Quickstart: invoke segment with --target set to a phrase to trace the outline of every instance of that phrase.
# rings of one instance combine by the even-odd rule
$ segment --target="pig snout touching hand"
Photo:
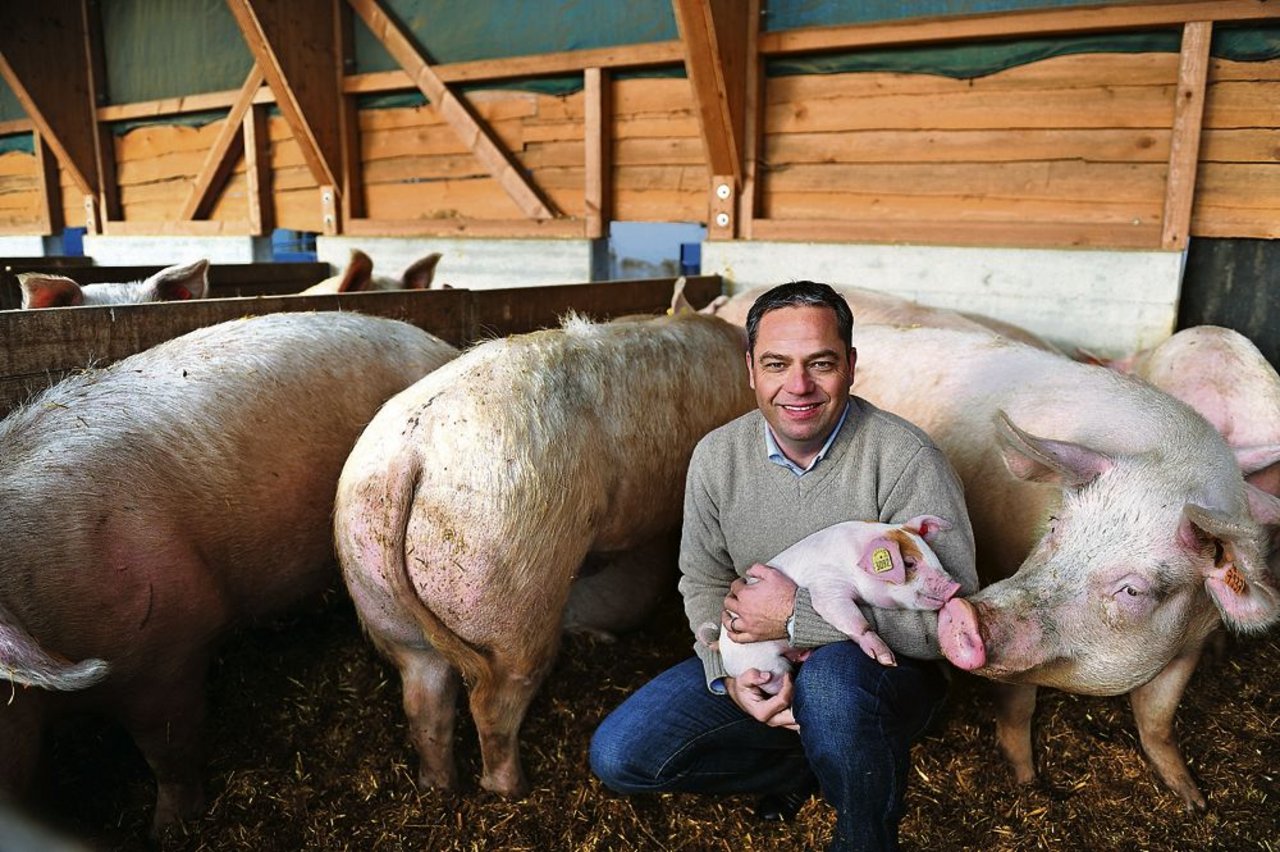
[[[65,276],[43,273],[20,273],[18,278],[22,294],[21,309],[36,309],[60,307],[92,306],[204,299],[208,293],[208,260],[202,259],[190,263],[170,266],[143,280],[123,283],[98,283],[82,285]]]
[[[771,559],[769,565],[786,575],[798,586],[809,588],[814,609],[829,623],[849,636],[868,656],[889,667],[896,664],[892,650],[874,630],[857,604],[878,607],[936,611],[953,599],[961,587],[945,570],[927,542],[934,534],[950,527],[949,522],[934,516],[919,516],[899,525],[848,520],[815,532]],[[761,687],[767,693],[775,695],[796,660],[802,656],[783,639],[736,643],[727,628],[721,625],[717,643],[728,674],[735,677],[752,668],[771,676]]]

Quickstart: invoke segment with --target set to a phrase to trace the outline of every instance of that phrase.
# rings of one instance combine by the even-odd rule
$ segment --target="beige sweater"
[[[838,522],[857,520],[901,523],[921,514],[934,514],[954,525],[930,542],[944,566],[962,586],[962,596],[977,591],[973,539],[960,481],[946,459],[922,430],[854,395],[849,415],[826,457],[802,477],[768,460],[765,445],[763,416],[757,409],[706,435],[694,450],[687,477],[680,559],[680,590],[694,636],[702,624],[718,625],[728,586],[754,563],[763,563],[808,535]],[[939,659],[935,613],[881,609],[860,605],[873,627],[896,653],[920,659]],[[806,648],[848,639],[814,612],[806,589],[796,591],[794,644]],[[704,663],[708,684],[726,674],[718,653],[695,641],[695,651]]]

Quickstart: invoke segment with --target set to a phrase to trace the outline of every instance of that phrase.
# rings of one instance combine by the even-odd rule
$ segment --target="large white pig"
[[[1059,351],[1055,346],[1029,331],[1013,324],[977,313],[963,312],[922,304],[888,293],[867,288],[843,284],[831,286],[849,303],[858,326],[871,324],[955,329],[961,331],[992,332],[1016,341],[1048,351]],[[743,327],[752,303],[770,287],[758,287],[745,290],[725,300],[721,296],[702,311]]]
[[[456,350],[425,332],[398,321],[336,312],[268,315],[205,327],[103,368],[70,376],[0,422],[0,676],[25,687],[0,704],[0,788],[22,788],[38,760],[40,732],[49,713],[84,710],[107,713],[126,725],[158,780],[155,829],[198,810],[202,797],[200,749],[205,674],[214,640],[234,624],[275,613],[337,580],[331,538],[331,512],[340,469],[358,435],[384,400],[457,355]]]
[[[425,290],[431,288],[436,268],[442,256],[440,253],[430,253],[411,264],[399,278],[373,274],[373,260],[360,249],[353,249],[348,264],[342,273],[328,278],[301,291],[302,295],[336,294],[354,292],[413,290]]]
[[[21,273],[17,275],[22,293],[21,307],[25,309],[122,304],[187,300],[205,298],[208,293],[207,273],[209,264],[207,260],[201,259],[191,263],[167,267],[143,280],[123,283],[99,283],[82,285],[65,276],[43,272]]]
[[[954,599],[942,610],[939,631],[942,650],[955,665],[1004,683],[997,721],[998,739],[1020,782],[1034,779],[1029,727],[1038,684],[1096,696],[1130,693],[1143,746],[1162,780],[1191,807],[1205,803],[1180,754],[1171,728],[1174,712],[1205,636],[1221,621],[1237,631],[1261,631],[1280,618],[1280,592],[1265,563],[1267,525],[1280,520],[1275,499],[1244,482],[1232,452],[1211,425],[1186,405],[1144,382],[991,336],[943,330],[861,327],[857,336],[859,356],[855,392],[923,427],[946,453],[964,482],[984,588],[966,600]]]
[[[686,466],[694,445],[705,433],[751,408],[754,399],[742,379],[743,331],[713,318],[683,312],[676,316],[595,324],[570,317],[564,327],[482,344],[389,401],[361,437],[342,472],[335,513],[335,537],[344,576],[365,629],[378,649],[399,668],[411,736],[420,758],[419,785],[449,789],[457,783],[452,744],[459,671],[469,684],[471,710],[481,742],[484,789],[519,796],[527,789],[519,757],[518,732],[528,704],[553,661],[573,577],[588,554],[624,550],[679,526]]]
[[[1214,326],[1196,326],[1179,331],[1156,346],[1108,363],[1112,369],[1136,375],[1191,406],[1214,426],[1234,450],[1251,483],[1273,495],[1280,496],[1280,464],[1275,464],[1275,448],[1280,446],[1280,374],[1248,338],[1230,329]]]

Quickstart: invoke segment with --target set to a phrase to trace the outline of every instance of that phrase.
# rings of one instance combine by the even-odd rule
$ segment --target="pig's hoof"
[[[417,777],[417,789],[424,792],[431,790],[452,791],[457,787],[456,772],[420,768]]]
[[[1189,778],[1173,786],[1173,791],[1182,801],[1186,810],[1190,813],[1199,813],[1207,810],[1207,802],[1195,784]]]
[[[527,795],[528,789],[526,782],[522,777],[510,777],[497,773],[483,775],[480,782],[482,788],[508,799],[521,799]]]

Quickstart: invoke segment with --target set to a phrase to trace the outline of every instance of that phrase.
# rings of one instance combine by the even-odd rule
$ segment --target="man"
[[[767,677],[754,669],[728,678],[717,650],[695,642],[695,656],[657,676],[604,720],[591,742],[591,767],[609,788],[626,793],[671,791],[762,794],[760,814],[789,819],[817,785],[838,814],[832,849],[895,849],[908,772],[909,750],[942,702],[946,688],[936,636],[937,614],[863,608],[873,627],[897,653],[897,667],[883,667],[814,613],[807,591],[762,563],[807,535],[843,520],[900,523],[920,514],[939,514],[954,525],[931,542],[936,553],[966,594],[976,590],[972,536],[959,480],[942,454],[920,430],[850,394],[856,359],[848,304],[826,284],[793,281],[761,295],[748,314],[747,368],[759,409],[717,429],[699,442],[688,469],[680,559],[680,589],[695,637],[701,625],[723,623],[737,642],[789,637],[796,649],[814,649],[774,697],[758,688]]]

